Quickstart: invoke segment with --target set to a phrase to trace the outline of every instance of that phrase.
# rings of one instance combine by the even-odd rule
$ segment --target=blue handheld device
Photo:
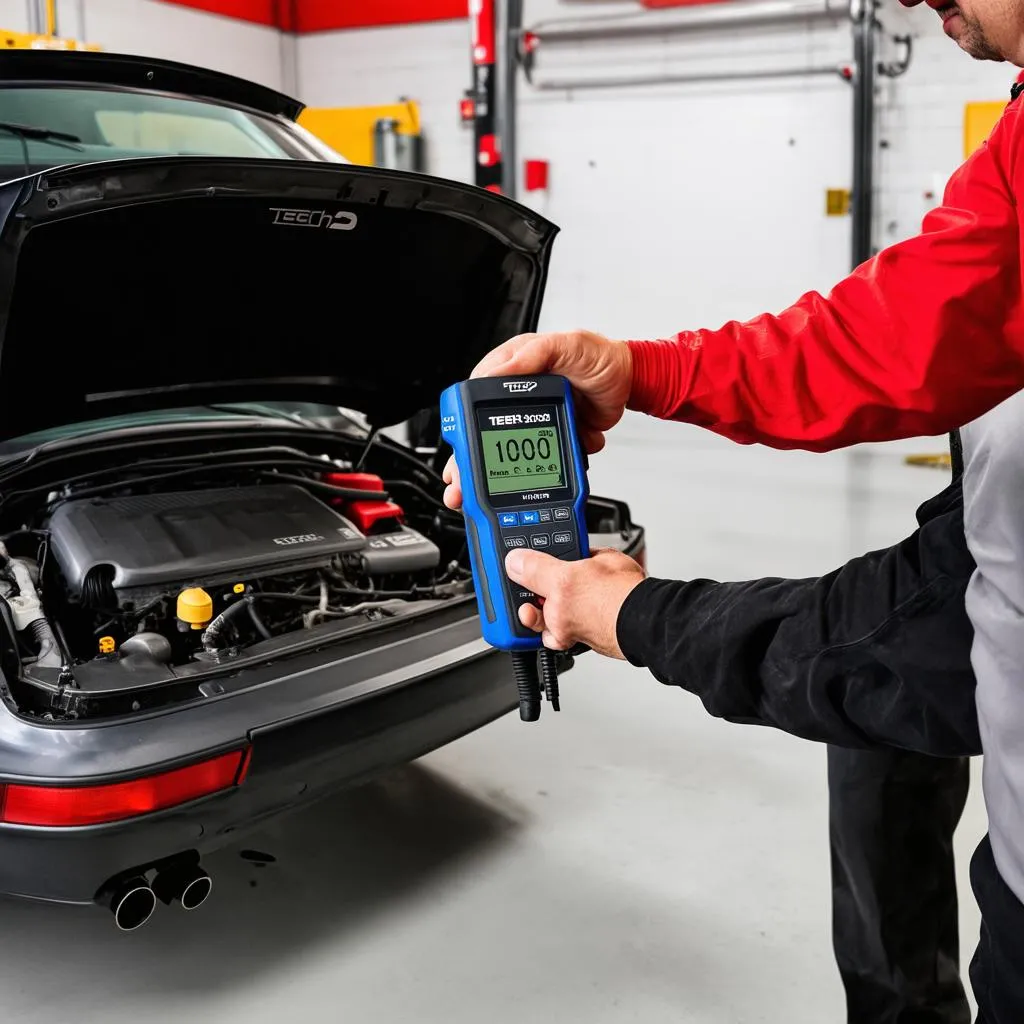
[[[534,721],[540,716],[540,683],[556,711],[559,707],[554,652],[545,651],[539,635],[521,624],[518,612],[523,603],[537,603],[537,595],[509,580],[504,569],[505,554],[515,548],[533,548],[567,561],[590,557],[585,511],[588,494],[587,461],[577,437],[570,386],[560,375],[471,379],[447,388],[440,399],[442,438],[452,446],[460,474],[468,545],[484,639],[494,647],[513,653],[523,720]],[[537,675],[537,652],[541,653],[541,681]]]

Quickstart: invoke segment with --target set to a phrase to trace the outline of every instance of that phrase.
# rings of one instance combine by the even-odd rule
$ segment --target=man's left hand
[[[644,571],[636,561],[623,553],[608,549],[597,549],[591,558],[578,561],[562,561],[539,551],[514,549],[505,558],[506,571],[512,580],[528,588],[543,599],[543,608],[524,604],[520,609],[520,619],[525,626],[540,633],[545,646],[553,650],[567,650],[577,643],[584,643],[594,650],[609,657],[624,658],[617,641],[617,623],[619,612],[627,596],[645,577]]]

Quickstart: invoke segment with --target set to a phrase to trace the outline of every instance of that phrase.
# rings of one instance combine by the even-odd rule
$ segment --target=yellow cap
[[[116,646],[116,642],[112,636],[104,636],[99,638],[98,645],[100,654],[108,654],[114,652]]]
[[[177,603],[177,616],[179,620],[190,625],[193,630],[203,629],[209,623],[213,616],[213,604],[212,599],[206,591],[200,588],[191,588],[182,591],[178,596]]]
[[[243,583],[237,583],[232,587],[234,594],[243,594],[246,589],[246,585]]]

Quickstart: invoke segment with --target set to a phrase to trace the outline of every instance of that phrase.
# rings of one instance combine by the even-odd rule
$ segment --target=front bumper
[[[383,645],[379,639],[361,651],[347,648],[318,652],[274,666],[275,676],[264,687],[244,673],[226,682],[224,692],[203,706],[183,708],[141,721],[80,727],[44,728],[13,719],[0,723],[0,753],[7,768],[17,747],[33,738],[20,733],[30,728],[39,744],[32,753],[32,774],[2,772],[2,780],[39,783],[103,782],[155,771],[251,742],[251,764],[242,786],[172,809],[108,825],[66,829],[0,825],[0,892],[63,903],[90,903],[107,881],[188,851],[208,852],[309,801],[416,758],[491,721],[518,705],[509,659],[489,649],[480,638],[478,619],[453,610],[445,621],[405,628]]]

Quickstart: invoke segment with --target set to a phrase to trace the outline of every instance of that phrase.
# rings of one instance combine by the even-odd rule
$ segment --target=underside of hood
[[[0,186],[0,437],[9,438],[46,428],[134,411],[256,400],[316,401],[361,410],[377,426],[393,425],[434,404],[444,387],[466,376],[485,352],[510,337],[536,328],[555,227],[531,211],[488,191],[423,176],[343,165],[193,158],[116,161],[52,170]]]

